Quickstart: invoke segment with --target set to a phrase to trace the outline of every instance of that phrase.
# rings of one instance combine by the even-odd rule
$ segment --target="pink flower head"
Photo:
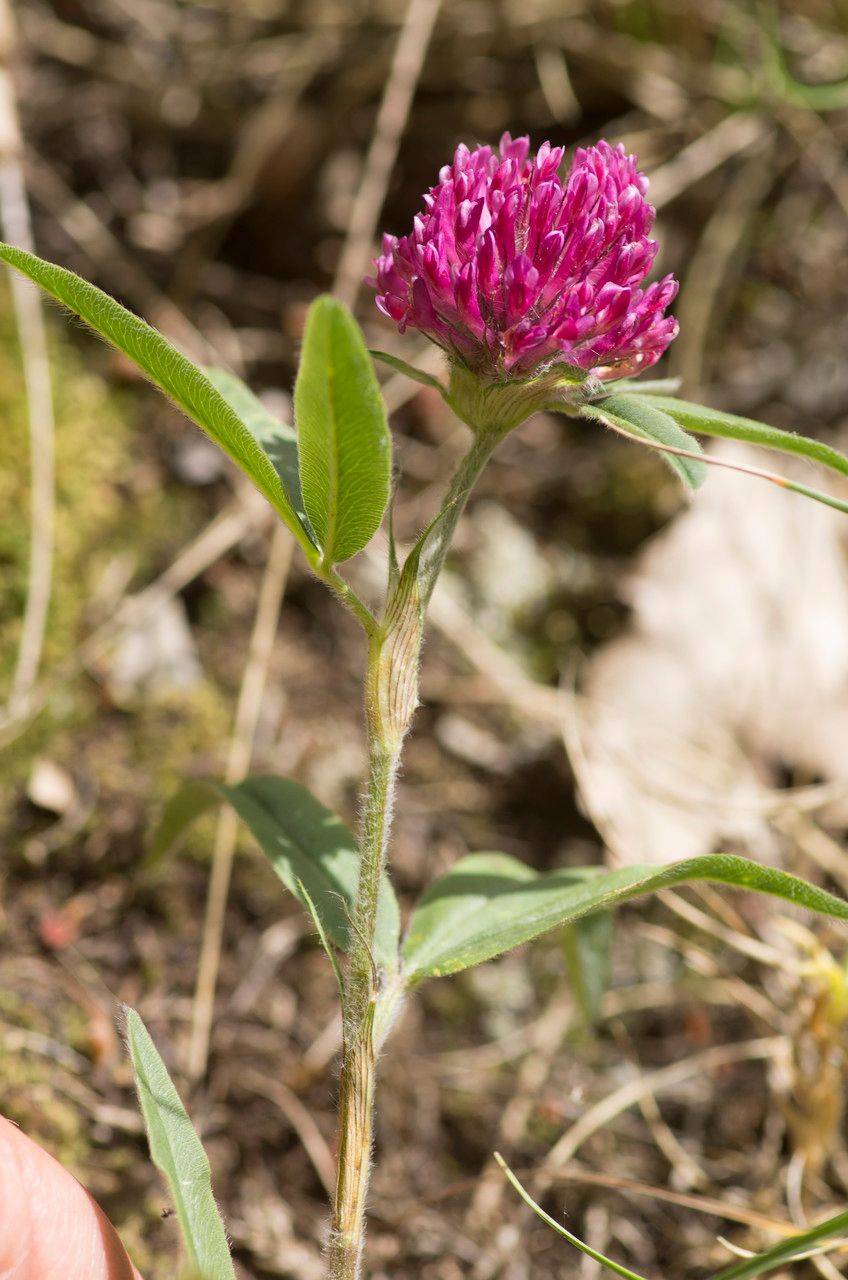
[[[377,305],[404,332],[408,325],[421,331],[485,381],[521,379],[569,364],[606,380],[636,373],[654,364],[679,331],[676,321],[664,313],[678,290],[672,275],[642,289],[658,247],[648,236],[656,212],[645,198],[648,182],[621,144],[614,148],[605,141],[578,151],[565,184],[557,176],[564,150],[544,142],[534,157],[529,155],[529,138],[512,139],[506,132],[496,153],[490,146],[458,147],[452,165],[443,167],[408,237],[384,236],[382,255],[375,260]]]

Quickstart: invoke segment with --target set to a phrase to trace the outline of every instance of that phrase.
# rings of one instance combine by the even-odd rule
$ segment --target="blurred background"
[[[201,1125],[243,1277],[319,1280],[339,1035],[332,976],[306,922],[255,849],[224,819],[197,825],[183,853],[152,874],[141,866],[158,811],[181,777],[274,770],[296,777],[352,822],[364,763],[359,704],[361,640],[213,446],[103,345],[3,280],[0,313],[0,604],[4,837],[0,1005],[2,1108],[69,1165],[102,1201],[150,1280],[172,1276],[176,1229],[144,1144],[114,1018],[116,999],[138,1006]],[[739,0],[410,0],[185,0],[5,0],[0,7],[0,218],[4,235],[90,278],[157,325],[196,359],[229,365],[285,417],[306,305],[331,286],[355,306],[373,344],[435,369],[432,351],[384,324],[362,284],[380,229],[403,233],[458,142],[495,142],[504,129],[571,146],[605,137],[638,153],[658,209],[659,270],[680,277],[680,336],[657,371],[683,378],[683,395],[848,446],[848,9],[842,0],[802,0],[782,7]],[[542,869],[583,862],[658,861],[728,847],[847,891],[848,621],[844,519],[751,479],[715,472],[690,508],[658,457],[579,423],[538,416],[505,442],[479,488],[432,618],[419,712],[400,789],[394,877],[404,905],[464,851],[500,848]],[[596,1270],[525,1212],[490,1161],[497,1147],[570,1229],[643,1274],[698,1274],[731,1258],[720,1238],[764,1248],[783,1228],[843,1208],[848,1182],[842,1118],[847,998],[841,935],[770,904],[702,889],[621,913],[613,931],[609,986],[602,998],[605,939],[595,938],[579,1002],[559,937],[419,993],[384,1060],[369,1248],[372,1276],[521,1280]],[[385,383],[397,439],[399,537],[408,540],[431,514],[464,437],[436,395],[395,375]],[[379,587],[379,544],[350,567],[365,594]],[[838,1274],[840,1254],[796,1269]],[[202,911],[213,864],[218,870],[211,911]],[[55,510],[49,453],[55,417]]]

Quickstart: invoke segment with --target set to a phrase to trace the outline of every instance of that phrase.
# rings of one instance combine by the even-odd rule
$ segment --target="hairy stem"
[[[385,863],[400,745],[385,744],[371,704],[368,708],[369,776],[362,817],[359,878],[352,919],[350,957],[345,986],[343,1061],[340,1080],[337,1179],[328,1261],[330,1280],[357,1280],[361,1273],[361,1259],[365,1230],[365,1204],[370,1171],[375,1073],[374,1013],[381,980],[373,957],[380,883]],[[375,642],[370,648],[369,677],[379,661],[380,645]]]
[[[476,433],[471,447],[462,459],[451,483],[442,506],[443,515],[434,528],[421,569],[421,593],[422,607],[426,609],[449,550],[456,527],[475,483],[505,432],[497,428],[490,428]]]
[[[337,1180],[328,1257],[328,1280],[360,1280],[365,1230],[365,1207],[371,1160],[376,1054],[402,996],[402,983],[397,977],[385,984],[374,959],[379,888],[386,862],[396,779],[402,744],[416,701],[423,614],[445,560],[456,526],[474,483],[504,432],[492,428],[479,432],[459,466],[442,505],[442,518],[436,523],[420,573],[418,591],[405,600],[390,600],[382,626],[370,634],[366,697],[369,762],[369,774],[361,825],[359,878],[351,923],[351,944],[345,985],[343,1058],[340,1081]],[[375,1013],[379,999],[380,1014],[375,1032]]]

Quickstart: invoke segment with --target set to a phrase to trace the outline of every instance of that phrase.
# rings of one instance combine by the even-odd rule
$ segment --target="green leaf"
[[[595,867],[569,869],[541,875],[509,855],[495,853],[466,855],[444,877],[431,884],[415,908],[403,949],[405,973],[412,984],[429,977],[444,976],[488,960],[551,929],[599,911],[608,910],[632,898],[676,885],[704,880],[765,893],[836,918],[848,920],[848,903],[790,874],[731,855],[701,856],[662,867],[634,866],[610,871]]]
[[[848,475],[848,458],[832,447],[822,442],[773,427],[754,420],[666,396],[652,395],[646,398],[654,406],[691,431],[712,436],[735,439],[807,458],[843,475]]]
[[[340,998],[343,1005],[345,998],[345,987],[343,977],[334,948],[325,931],[323,922],[311,897],[302,881],[297,879],[297,895],[306,907],[315,927],[322,947],[330,963],[336,978]]]
[[[207,367],[202,370],[248,429],[272,463],[283,485],[289,502],[316,548],[318,544],[311,530],[303,502],[300,483],[297,438],[294,428],[270,413],[263,403],[243,381],[230,371],[216,367]]]
[[[585,416],[599,420],[620,433],[642,440],[647,446],[662,452],[670,463],[694,462],[698,468],[707,465],[734,471],[767,481],[786,491],[796,493],[848,515],[848,501],[808,486],[777,473],[744,463],[732,461],[707,454],[696,456],[694,452],[660,441],[658,437],[650,437],[646,434],[636,435],[624,419],[605,412],[610,400],[596,406],[588,405],[579,411]],[[757,427],[760,435],[767,430],[771,434],[770,445],[808,456],[818,455],[817,460],[824,460],[824,455],[828,454],[827,465],[842,472],[848,461],[828,446],[765,427],[750,420],[738,420],[745,423],[746,436],[751,436],[750,427]],[[725,429],[720,432],[713,426],[713,433],[743,437],[741,429],[728,430],[725,422]],[[775,437],[782,437],[784,441],[803,441],[804,448],[798,448],[797,444],[777,443]],[[642,397],[642,405],[649,408],[652,397]],[[700,454],[700,445],[687,437],[697,448]],[[676,424],[671,415],[666,415],[669,421]],[[767,443],[763,438],[758,443]]]
[[[564,930],[564,954],[573,990],[586,1024],[592,1024],[597,1020],[601,1002],[609,983],[613,926],[613,915],[609,912],[596,912],[567,923]]]
[[[212,1191],[210,1165],[200,1140],[149,1034],[137,1012],[126,1008],[126,1033],[129,1052],[153,1161],[167,1180],[192,1274],[207,1280],[236,1280],[226,1234]]]
[[[783,1240],[769,1250],[732,1264],[715,1275],[711,1280],[748,1280],[781,1266],[786,1262],[813,1249],[823,1241],[848,1231],[848,1212],[843,1212],[828,1219],[808,1231]]]
[[[434,376],[413,366],[396,356],[379,350],[370,349],[369,353],[373,359],[379,361],[412,380],[436,390],[441,394],[443,398],[447,398],[447,387]]]
[[[574,1235],[544,1211],[526,1190],[498,1152],[494,1152],[494,1157],[510,1183],[525,1202],[539,1218],[580,1251],[624,1280],[644,1280],[636,1273],[631,1271],[597,1251]]]
[[[325,295],[312,304],[307,321],[301,361],[295,387],[295,414],[299,444],[301,488],[310,523],[322,547],[322,560],[325,567],[345,560],[362,550],[379,527],[389,499],[391,471],[391,439],[384,405],[372,364],[359,328],[347,309],[333,298]]]
[[[327,936],[340,949],[347,950],[349,943],[349,913],[353,905],[359,865],[357,842],[346,826],[299,784],[281,777],[256,775],[234,786],[206,780],[187,783],[168,803],[153,841],[150,860],[157,861],[176,841],[190,823],[207,810],[224,801],[231,804],[264,851],[280,879],[311,913],[310,900]],[[388,876],[383,877],[378,908],[375,959],[381,967],[395,973],[398,966],[399,909]]]
[[[700,444],[683,430],[672,417],[650,403],[648,398],[643,396],[613,395],[598,403],[582,406],[581,415],[601,422],[622,434],[638,440],[653,442],[667,449],[675,449],[696,454],[702,453]],[[697,489],[704,482],[707,473],[705,464],[699,460],[664,451],[662,455],[668,465],[689,489]]]
[[[18,270],[78,316],[125,355],[182,409],[245,473],[288,525],[311,560],[315,557],[314,548],[289,499],[272,462],[234,410],[201,370],[168,342],[160,333],[99,289],[72,273],[16,247],[0,243],[0,259]]]

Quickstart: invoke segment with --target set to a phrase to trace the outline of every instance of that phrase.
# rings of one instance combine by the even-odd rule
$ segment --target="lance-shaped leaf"
[[[385,408],[368,351],[359,328],[347,309],[333,298],[325,295],[312,304],[307,321],[300,366],[295,387],[295,412],[299,449],[301,487],[308,518],[322,548],[322,562],[327,566],[343,561],[362,550],[380,526],[389,498],[391,470],[391,440]]]
[[[497,852],[465,856],[443,877],[428,888],[415,909],[403,948],[403,967],[411,984],[429,977],[443,976],[488,960],[552,929],[598,911],[609,910],[627,900],[676,885],[704,880],[768,894],[835,918],[848,920],[848,903],[787,873],[731,855],[713,855],[694,858],[659,868],[639,866],[618,869],[576,868],[541,875],[514,858]]]
[[[651,394],[645,397],[646,401],[691,431],[712,436],[735,439],[767,448],[804,457],[848,477],[848,457],[826,443],[773,427],[755,420],[670,397]]]
[[[345,951],[349,944],[349,916],[354,900],[360,859],[356,839],[343,822],[300,785],[282,777],[257,775],[235,785],[206,781],[189,782],[174,796],[165,809],[153,842],[150,859],[155,862],[179,839],[188,825],[203,813],[224,801],[231,804],[266,854],[278,876],[311,914],[314,909],[330,942]],[[394,973],[398,966],[399,911],[397,901],[386,874],[381,883],[374,958],[380,966]]]
[[[168,1184],[193,1280],[236,1280],[226,1234],[212,1191],[210,1165],[204,1149],[162,1060],[141,1018],[135,1010],[126,1008],[126,1038],[152,1158]]]
[[[566,924],[563,933],[563,949],[572,989],[586,1024],[592,1024],[596,1020],[600,1011],[601,1002],[609,983],[613,929],[613,915],[609,912],[599,912],[581,917]]]
[[[217,367],[205,367],[205,374],[243,422],[272,463],[282,483],[289,501],[317,549],[318,544],[310,528],[303,501],[300,483],[297,438],[294,428],[273,415],[251,389],[238,377],[230,371]]]
[[[618,418],[604,412],[607,402],[597,406],[586,406],[581,412],[585,415],[604,422],[613,429],[632,438],[641,440],[647,447],[661,452],[668,460],[682,464],[693,463],[700,467],[707,465],[736,472],[763,480],[787,491],[795,493],[844,513],[848,514],[848,501],[839,498],[830,493],[815,489],[785,476],[750,464],[719,457],[701,452],[700,445],[692,439],[690,443],[697,446],[697,451],[662,442],[657,437],[653,438],[644,433],[640,436],[633,433],[623,418]],[[818,450],[826,450],[838,459],[842,456],[818,442],[805,441]],[[643,403],[647,404],[651,397],[643,397]],[[842,465],[834,469],[843,470]],[[791,452],[799,452],[794,447]]]
[[[272,462],[237,413],[201,370],[174,347],[160,333],[101,290],[72,273],[16,247],[0,243],[0,259],[24,274],[79,317],[126,356],[182,409],[247,475],[287,524],[311,560],[315,559],[315,551]]]
[[[601,422],[618,432],[635,439],[697,455],[702,451],[698,441],[684,431],[673,418],[650,402],[649,397],[628,395],[612,395],[599,403],[582,406],[580,410],[581,415]],[[697,490],[706,478],[706,466],[698,459],[664,451],[662,455],[669,466],[688,488]]]

